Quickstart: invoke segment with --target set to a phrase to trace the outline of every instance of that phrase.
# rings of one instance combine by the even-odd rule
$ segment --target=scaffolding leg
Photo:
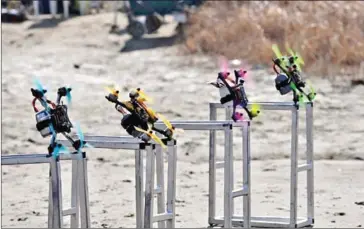
[[[243,131],[242,137],[243,139],[243,189],[245,194],[243,197],[243,212],[244,224],[244,228],[251,228],[251,222],[250,224],[251,216],[251,165],[250,144],[250,121],[249,123],[245,123],[245,124],[242,131]]]
[[[175,212],[176,192],[176,185],[177,157],[177,147],[174,143],[173,145],[169,144],[168,145],[168,184],[167,191],[168,189],[167,196],[167,213],[171,213],[172,214],[172,218],[168,220],[167,221],[167,228],[175,228]]]
[[[314,223],[314,168],[313,147],[313,103],[310,103],[306,105],[306,135],[307,143],[306,156],[307,154],[306,163],[309,165],[311,165],[311,167],[307,172],[307,215],[312,224]]]
[[[224,168],[224,228],[231,228],[232,226],[232,217],[233,211],[232,206],[233,208],[232,199],[233,201],[232,194],[232,175],[231,177],[232,171],[232,164],[233,160],[232,155],[232,148],[230,144],[230,138],[232,138],[232,125],[230,125],[230,128],[225,129],[225,147]]]
[[[79,226],[80,219],[79,216],[80,211],[79,196],[79,177],[79,161],[77,160],[72,160],[72,177],[71,196],[71,209],[75,209],[75,210],[74,214],[71,214],[70,217],[71,228],[78,228]]]
[[[292,109],[292,118],[291,139],[291,176],[290,197],[290,225],[288,225],[292,228],[296,228],[297,226],[297,174],[298,176],[297,167],[297,160],[298,138],[298,108],[296,109]]]
[[[161,146],[157,146],[156,149],[156,163],[157,189],[157,193],[158,213],[163,214],[161,213],[165,213],[165,196],[164,177],[164,161],[163,154]],[[165,221],[159,221],[158,224],[158,228],[165,228],[166,224],[165,225]]]
[[[216,200],[216,131],[214,130],[210,130],[209,137],[209,187],[208,208],[208,222],[211,227],[213,224],[213,220],[215,219],[216,215],[216,208],[215,204]],[[210,120],[217,120],[217,115],[216,108],[210,104]]]
[[[80,160],[77,160],[80,166],[79,167],[79,183],[80,199],[79,197],[80,203],[80,210],[81,228],[90,228],[91,226],[90,218],[89,203],[88,179],[87,168],[87,164],[86,153],[82,153],[82,157],[84,157]]]
[[[135,172],[136,192],[136,228],[143,228],[143,217],[144,219],[143,212],[143,208],[144,204],[143,199],[144,199],[143,190],[143,159],[142,150],[139,149],[135,151]]]
[[[60,168],[59,157],[54,158],[53,156],[52,159],[50,163],[51,171],[50,175],[52,188],[52,200],[51,198],[52,203],[52,207],[50,210],[52,214],[51,213],[52,221],[52,228],[62,228],[63,224],[62,223],[62,194],[61,177]]]
[[[145,199],[144,220],[144,228],[152,228],[153,224],[152,218],[153,216],[153,197],[154,185],[155,165],[155,153],[151,146],[149,145],[150,146],[146,146],[147,159],[146,164],[146,169],[145,190]]]

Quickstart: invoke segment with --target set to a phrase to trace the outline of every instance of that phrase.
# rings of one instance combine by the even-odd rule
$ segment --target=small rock
[[[189,152],[187,152],[186,151],[185,156],[189,156]]]
[[[34,140],[30,138],[28,138],[27,141],[31,143],[35,143],[35,140]]]
[[[29,218],[28,217],[24,217],[22,218],[18,218],[17,221],[25,221]]]
[[[32,211],[32,215],[33,214],[37,216],[41,215],[40,214],[40,212]]]
[[[361,225],[356,226],[359,227],[359,228],[363,226]]]
[[[81,68],[80,67],[80,65],[78,64],[74,64],[74,68],[77,69]]]
[[[262,170],[263,172],[276,171],[276,168],[266,168]]]
[[[14,219],[10,219],[10,221],[14,221]]]
[[[355,202],[356,205],[360,205],[364,206],[364,201],[359,201],[361,202]]]
[[[123,216],[129,218],[131,217],[134,217],[134,214],[132,213],[128,213],[130,214]]]
[[[191,175],[195,173],[193,171],[189,171],[190,176]]]
[[[107,213],[107,211],[106,210],[102,210],[102,213]]]
[[[336,221],[334,220],[332,220],[331,223],[336,223]]]
[[[333,214],[335,215],[333,216],[343,216],[347,214],[344,212],[338,212]]]
[[[121,182],[127,183],[131,183],[132,181],[129,179],[125,179]]]
[[[105,159],[103,157],[99,157],[98,156],[97,161],[101,162],[105,162]]]
[[[104,228],[107,228],[108,226],[108,225],[104,223],[100,225]]]

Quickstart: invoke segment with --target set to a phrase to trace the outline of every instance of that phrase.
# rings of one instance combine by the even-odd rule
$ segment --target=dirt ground
[[[178,45],[174,45],[174,24],[166,24],[157,34],[149,35],[138,41],[131,40],[123,28],[119,34],[108,34],[113,17],[109,13],[72,18],[65,21],[43,19],[38,23],[30,21],[20,24],[2,24],[2,155],[13,154],[45,153],[49,139],[43,139],[36,130],[34,112],[31,106],[31,89],[33,77],[37,76],[49,90],[48,96],[55,101],[57,88],[64,85],[72,85],[73,104],[68,114],[72,121],[79,121],[85,134],[110,135],[127,135],[120,125],[120,116],[104,97],[107,93],[103,87],[113,82],[120,85],[122,98],[127,98],[127,93],[130,88],[142,87],[155,102],[152,107],[172,120],[208,120],[208,102],[218,102],[219,96],[218,91],[206,83],[215,79],[219,69],[216,58],[199,55],[185,56]],[[338,76],[334,82],[321,77],[310,78],[318,93],[314,114],[315,190],[315,227],[355,227],[364,226],[364,186],[360,175],[364,171],[362,138],[364,131],[364,86],[351,86],[344,76]],[[286,112],[263,111],[253,123],[251,137],[253,164],[252,173],[253,215],[289,215],[289,167],[290,127],[290,115]],[[133,153],[120,150],[120,154],[112,151],[91,149],[89,155],[89,176],[91,219],[93,227],[135,227],[135,222]],[[208,131],[187,131],[178,137],[178,168],[176,222],[176,227],[207,227],[208,161]],[[12,167],[2,165],[2,227],[47,227],[47,168],[44,164]],[[252,80],[246,88],[250,101],[291,101],[291,96],[280,96],[274,86],[274,76],[269,70],[256,68],[249,71]],[[70,177],[70,163],[63,166],[65,208],[69,203]],[[304,111],[300,118],[300,133],[299,142],[300,158],[305,159]],[[300,215],[305,215],[305,177],[300,174]],[[235,133],[234,146],[239,153],[240,146],[239,133]],[[235,152],[237,173],[242,170],[238,168],[241,155]],[[126,18],[119,18],[121,28],[126,26]],[[222,136],[218,141],[218,151],[222,150],[223,142]],[[236,200],[237,211],[243,205]],[[219,118],[223,118],[222,111]]]

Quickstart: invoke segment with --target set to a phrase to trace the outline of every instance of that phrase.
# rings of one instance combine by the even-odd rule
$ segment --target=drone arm
[[[67,134],[68,133],[63,132],[62,131],[62,135],[69,141],[73,144],[76,142]]]
[[[119,112],[123,114],[123,115],[126,114],[125,110],[122,108],[124,107],[118,104],[115,104],[115,109]]]
[[[232,93],[232,96],[234,92],[233,91],[233,90],[226,80],[222,75],[223,74],[219,74],[218,77],[221,81],[222,79],[222,81],[225,85],[229,91],[231,95]]]
[[[59,105],[61,101],[62,95],[61,96],[58,92],[57,97],[56,104]]]

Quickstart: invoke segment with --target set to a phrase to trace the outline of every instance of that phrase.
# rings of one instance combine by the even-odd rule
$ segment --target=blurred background
[[[360,1],[204,1],[200,0],[170,1],[60,1],[38,0],[9,1],[2,0],[2,115],[2,154],[33,153],[45,152],[49,142],[49,138],[42,138],[35,126],[35,114],[31,106],[32,96],[29,88],[34,87],[33,80],[36,76],[48,90],[47,95],[54,102],[58,86],[71,85],[73,99],[69,114],[71,121],[79,121],[84,133],[102,135],[127,135],[120,125],[121,116],[105,98],[108,92],[103,87],[113,84],[119,86],[121,99],[127,99],[130,89],[140,87],[155,101],[150,107],[173,120],[207,120],[209,116],[209,102],[219,102],[219,92],[207,83],[215,80],[222,67],[221,57],[225,58],[230,71],[243,67],[248,70],[249,78],[246,83],[247,98],[252,102],[292,101],[291,93],[282,97],[274,86],[275,74],[272,69],[272,44],[277,44],[283,53],[287,45],[304,58],[303,77],[310,80],[317,93],[314,109],[314,145],[315,159],[357,161],[363,162],[364,105],[364,2]],[[291,118],[288,113],[277,111],[264,111],[252,124],[252,156],[254,160],[267,161],[289,158]],[[188,164],[179,171],[189,175],[188,166],[203,164],[207,170],[208,154],[208,132],[192,132],[179,136],[179,162]],[[104,166],[111,170],[124,167],[113,167],[113,164],[135,158],[130,154],[114,154],[110,151],[99,151],[89,155],[96,168]],[[300,158],[304,159],[305,145],[305,135],[304,112],[300,114]],[[13,224],[35,225],[28,221],[19,221]],[[223,136],[220,137],[218,149],[223,149]],[[341,225],[349,225],[351,218],[347,218]],[[236,141],[233,146],[240,150],[240,141]],[[105,180],[108,174],[104,173],[98,182]],[[5,219],[9,223],[12,216],[10,212]],[[118,216],[111,224],[117,227]],[[225,118],[222,111],[218,119]],[[190,212],[190,217],[200,220]],[[94,225],[101,227],[101,220]],[[332,226],[325,222],[321,226]],[[236,158],[242,158],[237,152]]]

